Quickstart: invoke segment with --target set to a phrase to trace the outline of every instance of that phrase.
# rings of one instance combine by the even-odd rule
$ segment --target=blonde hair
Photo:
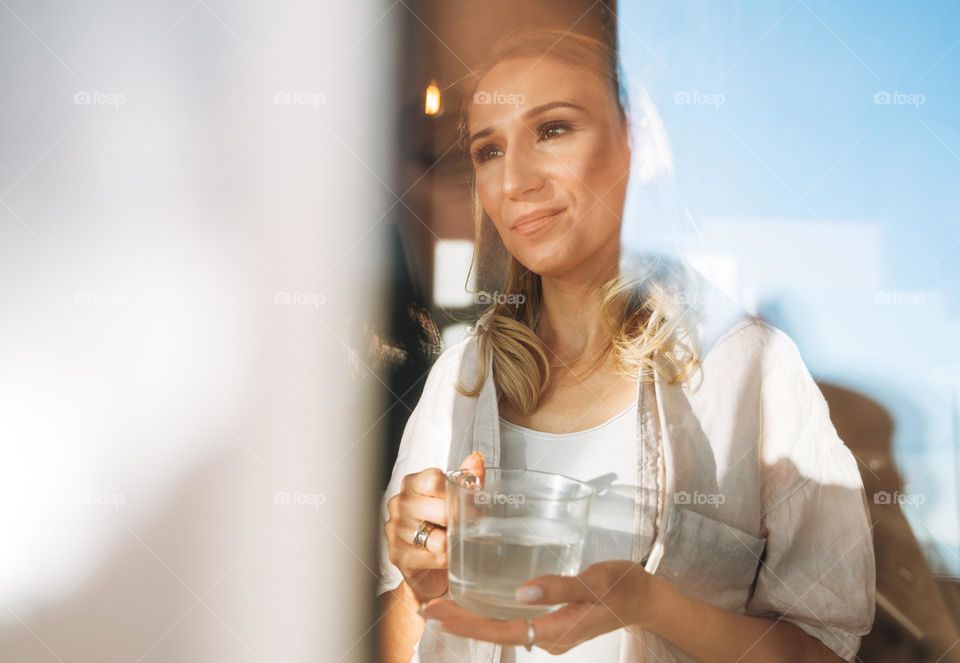
[[[481,313],[474,329],[479,341],[480,373],[474,386],[456,385],[465,396],[477,396],[486,380],[486,366],[491,357],[496,388],[514,408],[525,414],[533,412],[551,381],[547,348],[536,332],[543,306],[541,278],[508,253],[492,224],[484,222],[484,214],[473,176],[470,182],[475,230],[473,266],[480,265],[481,277],[496,272],[504,275],[489,306]],[[616,371],[626,376],[650,381],[656,372],[672,383],[688,379],[699,365],[695,339],[684,315],[683,274],[672,261],[657,257],[633,260],[629,270],[623,270],[601,287],[601,323],[611,339],[607,352],[614,352]],[[620,119],[626,121],[616,54],[607,43],[589,36],[550,27],[509,33],[494,46],[491,59],[481,67],[466,86],[460,124],[461,146],[467,151],[469,111],[482,76],[503,59],[522,57],[548,57],[579,68],[596,77],[606,87]]]

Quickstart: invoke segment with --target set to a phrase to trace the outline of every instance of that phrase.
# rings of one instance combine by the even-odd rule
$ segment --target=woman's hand
[[[421,603],[445,593],[448,587],[447,568],[447,546],[446,527],[447,523],[446,480],[443,471],[436,467],[402,477],[400,492],[387,501],[389,517],[383,528],[389,545],[389,559],[399,568],[407,583]],[[422,520],[435,526],[427,538],[425,549],[413,545],[414,534]],[[473,452],[460,464],[460,469],[469,469],[482,474],[484,458],[480,452]]]
[[[744,663],[833,661],[839,663],[844,660],[818,639],[787,620],[743,615],[686,596],[664,580],[646,572],[642,565],[627,560],[594,563],[577,577],[546,575],[531,579],[520,588],[538,587],[543,589],[543,596],[525,603],[549,604],[568,603],[564,607],[533,620],[536,633],[534,644],[552,654],[561,654],[581,643],[618,628],[634,626],[653,632],[681,649],[694,659],[706,663],[727,663],[734,660]],[[522,646],[526,643],[527,625],[525,619],[501,620],[482,617],[444,598],[437,598],[428,602],[419,612],[423,618],[441,620],[443,631],[463,637],[508,645]]]
[[[597,636],[626,626],[637,625],[645,618],[646,606],[655,605],[656,599],[649,594],[657,584],[641,564],[629,561],[606,561],[593,564],[577,576],[544,575],[530,580],[517,590],[517,600],[532,604],[568,604],[554,612],[533,619],[536,632],[535,645],[554,655],[563,653],[581,643]],[[421,617],[442,621],[442,630],[459,636],[508,645],[524,645],[527,637],[527,622],[520,618],[507,621],[483,617],[446,599],[438,598],[429,602],[421,611]]]

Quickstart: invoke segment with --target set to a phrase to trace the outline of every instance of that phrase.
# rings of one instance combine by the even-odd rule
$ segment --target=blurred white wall
[[[0,4],[0,478],[0,660],[22,662],[341,661],[368,660],[373,534],[362,519],[375,511],[376,441],[370,434],[374,377],[348,350],[359,343],[347,333],[378,312],[383,214],[394,200],[388,190],[393,118],[382,113],[390,96],[394,6],[381,2],[238,2],[203,0],[81,3],[2,0]]]

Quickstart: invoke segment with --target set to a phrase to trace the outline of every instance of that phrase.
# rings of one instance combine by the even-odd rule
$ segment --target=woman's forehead
[[[599,80],[581,67],[573,66],[548,57],[505,60],[497,64],[479,81],[469,112],[470,131],[476,131],[490,125],[508,121],[514,117],[522,117],[525,112],[543,105],[559,101],[565,101],[588,109],[597,107],[605,92]]]
[[[593,87],[599,87],[599,81],[584,68],[547,56],[512,58],[499,62],[482,77],[477,87],[478,91],[491,93],[495,91],[507,95],[521,95],[538,98],[534,105],[542,102],[545,95],[570,94],[577,91],[594,92]],[[583,85],[588,81],[594,85]],[[591,90],[583,90],[588,86]]]

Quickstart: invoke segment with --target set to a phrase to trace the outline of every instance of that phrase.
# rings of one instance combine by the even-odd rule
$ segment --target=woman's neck
[[[541,280],[543,303],[537,332],[547,347],[550,355],[551,363],[571,366],[583,362],[592,362],[609,348],[611,339],[601,322],[602,286],[617,273],[614,269],[595,269],[592,273],[580,278],[543,276]]]

